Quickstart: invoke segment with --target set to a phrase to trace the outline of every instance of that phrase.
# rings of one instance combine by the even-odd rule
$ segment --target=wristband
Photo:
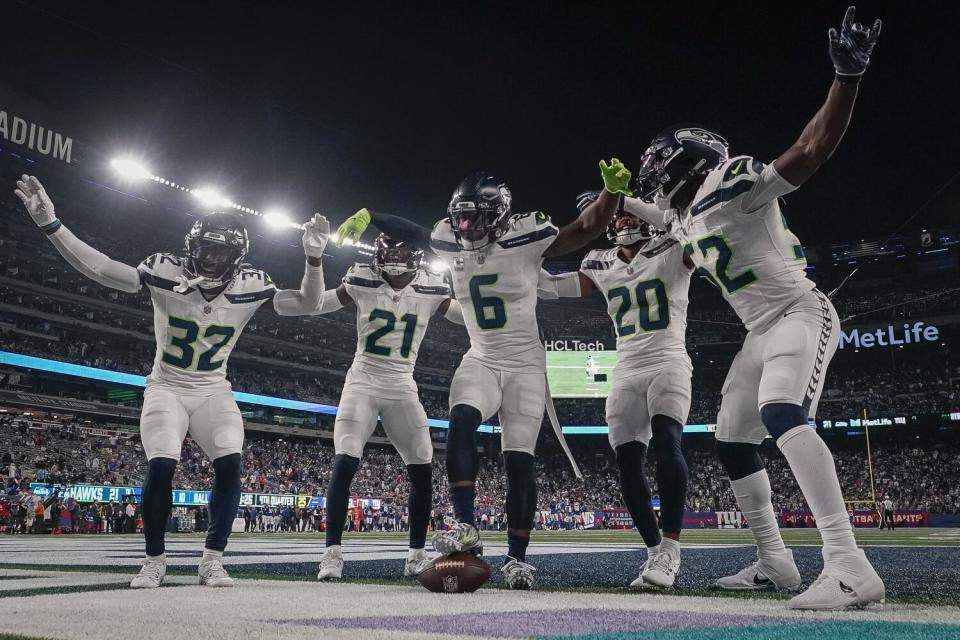
[[[835,74],[835,81],[845,84],[855,84],[859,83],[861,79],[863,74],[844,74],[837,72]]]
[[[59,219],[54,219],[54,221],[40,227],[41,230],[47,235],[51,235],[61,228],[62,224]]]

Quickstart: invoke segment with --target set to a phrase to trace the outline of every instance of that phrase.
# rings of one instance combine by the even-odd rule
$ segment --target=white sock
[[[418,549],[410,548],[408,550],[408,559],[413,559],[419,555],[419,554],[424,552],[423,548]]]
[[[679,542],[670,538],[663,537],[658,549],[662,552],[668,553],[676,557],[680,557],[680,546]]]
[[[660,552],[660,545],[654,545],[656,546],[647,547],[647,559],[651,559]]]
[[[768,475],[765,468],[746,477],[731,481],[731,486],[739,506],[757,545],[758,554],[761,558],[783,554],[786,550],[780,533],[777,519],[771,501],[771,489]]]
[[[145,555],[148,560],[152,560],[156,561],[159,560],[163,562],[163,563],[167,563],[166,562],[165,552],[156,556]]]
[[[331,545],[326,547],[326,553],[337,556],[341,556],[342,554],[341,549],[341,545]]]
[[[210,550],[205,548],[202,555],[201,563],[212,561],[216,560],[222,562],[223,552],[221,551]]]
[[[815,430],[806,425],[801,425],[790,430],[777,439],[777,445],[787,460],[814,517],[823,540],[825,557],[833,551],[848,551],[857,549],[852,526],[849,521],[831,452]]]

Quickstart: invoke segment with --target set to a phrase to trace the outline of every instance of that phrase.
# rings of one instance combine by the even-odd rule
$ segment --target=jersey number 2
[[[721,236],[708,236],[696,242],[702,256],[707,260],[710,250],[716,250],[718,255],[715,265],[715,274],[711,274],[707,269],[703,269],[704,273],[730,295],[758,280],[752,270],[747,270],[736,276],[731,277],[727,271],[733,255],[733,251]],[[684,251],[690,255],[693,251],[693,245],[687,245]]]
[[[382,320],[386,323],[368,335],[366,340],[365,351],[372,354],[387,357],[391,356],[391,348],[379,345],[377,341],[394,330],[397,318],[394,313],[381,309],[375,309],[370,313],[369,321]],[[401,356],[405,358],[409,357],[412,346],[414,334],[417,324],[417,315],[408,313],[399,318],[405,325],[400,351]]]
[[[195,352],[194,345],[199,335],[199,327],[196,322],[170,316],[169,321],[170,327],[184,331],[184,336],[171,336],[170,345],[180,350],[180,355],[173,355],[167,351],[163,352],[162,361],[173,366],[183,369],[188,369],[193,365]],[[233,336],[236,330],[232,327],[219,325],[210,325],[204,330],[203,338],[221,337],[219,341],[211,345],[209,349],[200,354],[196,364],[196,371],[213,371],[219,369],[223,364],[224,360],[212,361],[219,351]]]

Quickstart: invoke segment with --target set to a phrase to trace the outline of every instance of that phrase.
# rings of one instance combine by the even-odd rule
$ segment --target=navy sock
[[[682,452],[681,443],[683,426],[675,420],[663,415],[657,415],[652,418],[652,442],[657,462],[657,483],[661,500],[661,510],[662,530],[666,533],[679,533],[682,528],[688,477],[688,467]]]
[[[226,546],[239,505],[241,492],[241,454],[231,454],[215,459],[212,464],[215,472],[214,481],[209,500],[209,525],[205,545],[206,549],[222,552]]]
[[[472,484],[468,486],[449,486],[449,492],[450,498],[453,506],[456,519],[460,522],[475,525],[475,514],[474,510],[475,500],[475,485]]]
[[[344,454],[337,454],[334,459],[331,480],[327,490],[326,505],[327,510],[325,540],[326,546],[340,545],[348,508],[350,486],[360,462],[360,459]]]
[[[432,502],[432,473],[431,464],[412,464],[407,466],[408,474],[410,480],[411,490],[408,501],[409,529],[409,547],[413,549],[424,549]]]
[[[168,458],[159,457],[151,459],[148,463],[147,477],[142,490],[142,501],[141,505],[146,552],[147,556],[157,556],[163,554],[165,550],[164,542],[166,526],[172,508],[172,481],[176,467],[178,461]]]
[[[645,473],[645,462],[646,446],[635,440],[616,447],[616,456],[624,501],[645,544],[649,547],[660,544],[661,538],[656,516],[651,501],[651,493]]]
[[[524,536],[516,535],[508,529],[508,556],[520,561],[525,562],[525,555],[529,542],[529,536]]]

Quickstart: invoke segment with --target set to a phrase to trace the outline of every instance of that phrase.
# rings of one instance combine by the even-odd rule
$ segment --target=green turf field
[[[548,351],[546,355],[548,379],[552,396],[559,398],[604,398],[609,394],[613,369],[617,362],[617,353],[613,351]],[[586,375],[586,361],[591,354],[599,365],[598,373],[607,375],[606,382],[597,382]]]

